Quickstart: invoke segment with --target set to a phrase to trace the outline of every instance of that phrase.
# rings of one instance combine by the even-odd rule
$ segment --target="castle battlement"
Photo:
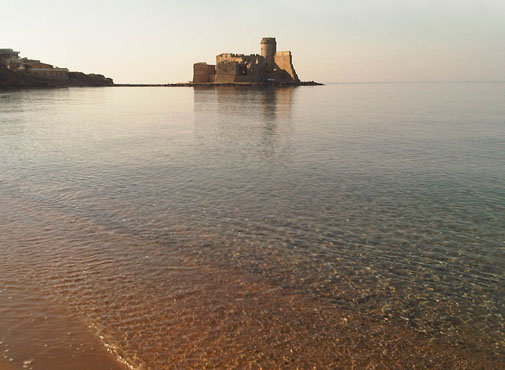
[[[277,51],[275,54],[275,56],[287,56],[291,55],[291,51]]]

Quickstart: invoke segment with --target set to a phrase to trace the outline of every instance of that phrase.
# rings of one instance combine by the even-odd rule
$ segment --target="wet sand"
[[[103,342],[98,334],[86,325],[82,318],[68,310],[66,306],[44,291],[44,284],[36,278],[40,267],[33,263],[33,277],[21,271],[17,275],[15,270],[10,274],[3,273],[0,280],[0,369],[39,369],[66,370],[70,369],[83,370],[93,369],[102,370],[123,370],[128,368],[121,358]],[[0,244],[4,247],[11,243],[2,237]]]
[[[7,283],[3,282],[1,295],[3,301],[0,307],[0,339],[0,351],[1,355],[0,369],[43,369],[66,370],[70,369],[83,370],[91,369],[104,370],[114,370],[129,369],[114,353],[108,349],[96,333],[91,330],[75,315],[70,314],[65,307],[55,302],[49,301],[22,279]]]

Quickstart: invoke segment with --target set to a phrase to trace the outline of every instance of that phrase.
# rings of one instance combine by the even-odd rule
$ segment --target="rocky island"
[[[21,88],[47,88],[77,86],[113,86],[114,84],[112,79],[99,74],[85,74],[81,72],[71,72],[66,68],[59,68],[49,64],[34,59],[20,58],[18,52],[11,49],[0,49],[0,89]]]

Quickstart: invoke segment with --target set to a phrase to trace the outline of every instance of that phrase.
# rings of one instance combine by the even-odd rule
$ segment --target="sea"
[[[43,369],[60,370],[224,368],[305,369],[349,368],[378,369],[505,369],[505,83],[439,83],[343,83],[296,87],[122,87],[8,90],[0,91],[0,369]]]

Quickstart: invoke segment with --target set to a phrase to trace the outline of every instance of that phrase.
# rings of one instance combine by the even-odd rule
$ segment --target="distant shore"
[[[87,74],[80,72],[68,72],[64,78],[57,78],[40,75],[35,75],[25,71],[13,71],[0,64],[0,90],[23,89],[37,89],[56,88],[79,87],[96,87],[113,86],[114,84],[113,80],[100,74]]]
[[[100,74],[87,74],[80,72],[70,72],[66,69],[62,69],[54,68],[50,65],[43,64],[47,68],[36,68],[29,64],[25,64],[26,67],[13,66],[8,64],[1,63],[0,59],[0,90],[17,89],[34,89],[55,88],[78,87],[247,87],[285,87],[308,86],[319,86],[324,84],[313,81],[275,81],[247,82],[237,82],[217,83],[213,82],[197,83],[192,82],[178,83],[152,84],[116,84],[112,79]],[[39,64],[32,64],[36,66],[43,65],[38,61],[33,61]],[[31,72],[37,69],[37,73]]]

